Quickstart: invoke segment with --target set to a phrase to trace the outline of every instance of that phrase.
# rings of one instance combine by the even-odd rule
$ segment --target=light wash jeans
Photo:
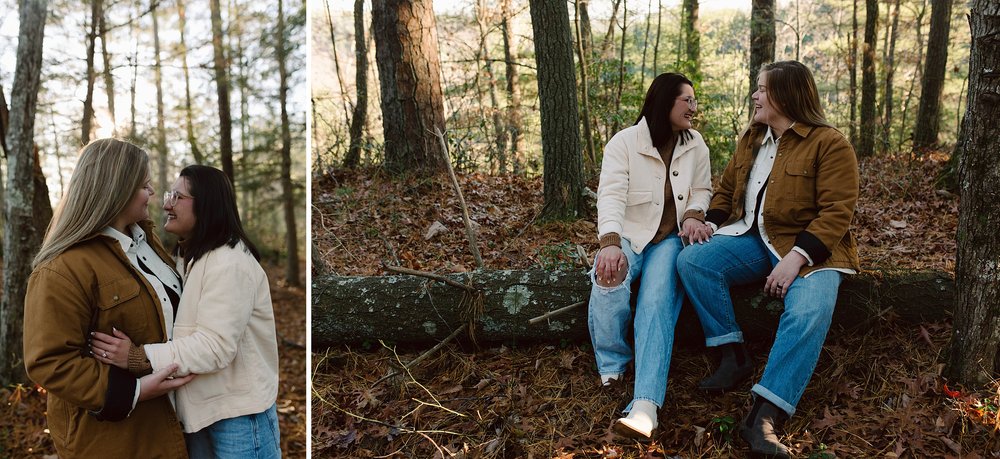
[[[794,414],[797,405],[813,373],[829,328],[841,279],[841,273],[834,271],[819,271],[806,278],[797,277],[789,288],[784,299],[784,309],[762,378],[751,390],[779,407],[790,416]],[[755,230],[739,236],[714,235],[708,243],[689,246],[678,258],[678,270],[687,294],[698,313],[706,338],[706,346],[710,347],[743,341],[743,335],[736,321],[729,286],[758,282],[768,276],[779,260],[768,250]]]
[[[239,459],[243,458],[254,459],[280,459],[281,455],[279,429],[275,403],[270,408],[260,413],[240,416],[220,420],[194,433],[184,435],[190,459]]]
[[[610,288],[599,286],[596,282],[593,269],[591,273],[592,287],[588,315],[588,323],[599,372],[602,376],[624,373],[626,366],[633,358],[633,351],[625,337],[632,316],[629,302],[631,282],[641,275],[641,281],[634,320],[635,366],[634,401],[639,399],[648,400],[660,408],[664,400],[676,324],[684,296],[675,267],[676,258],[683,246],[675,231],[658,243],[647,245],[640,254],[634,253],[628,240],[622,239],[622,250],[629,262],[627,277],[621,285]],[[624,411],[631,411],[632,402]]]

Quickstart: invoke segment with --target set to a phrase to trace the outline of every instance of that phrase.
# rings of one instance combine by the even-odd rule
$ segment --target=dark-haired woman
[[[765,280],[765,292],[784,299],[784,309],[762,378],[752,389],[753,406],[740,425],[740,435],[750,444],[752,452],[787,458],[790,452],[779,441],[773,429],[793,414],[815,368],[830,323],[842,275],[856,272],[860,268],[854,238],[849,230],[859,193],[859,172],[854,150],[842,134],[826,122],[811,72],[798,61],[779,61],[763,67],[754,93],[755,113],[719,183],[706,220],[719,228],[710,242],[684,251],[677,261],[684,287],[699,315],[708,347],[720,347],[721,361],[716,371],[699,386],[712,392],[732,389],[753,374],[753,365],[735,319],[729,286]]]
[[[693,242],[705,242],[711,233],[703,218],[711,196],[711,181],[709,151],[700,134],[691,127],[697,104],[692,82],[678,73],[664,73],[655,78],[647,92],[644,104],[635,125],[618,132],[605,147],[597,200],[598,232],[601,247],[595,258],[589,309],[589,328],[602,384],[607,385],[621,379],[628,363],[635,360],[634,397],[625,410],[628,415],[615,421],[613,429],[617,434],[635,438],[650,438],[657,425],[657,412],[664,400],[675,325],[684,298],[674,262],[683,245],[683,239]],[[641,278],[634,321],[629,306],[631,281]],[[628,343],[626,332],[633,321],[635,350]]]
[[[166,215],[165,230],[178,236],[178,270],[184,278],[184,288],[173,329],[173,340],[134,348],[124,334],[95,334],[93,349],[98,360],[135,371],[150,367],[155,370],[173,364],[179,365],[178,374],[198,374],[183,392],[176,392],[177,413],[183,425],[189,453],[192,458],[279,458],[280,450],[276,405],[278,377],[278,358],[274,318],[267,278],[258,262],[259,254],[242,227],[232,186],[222,171],[211,167],[195,165],[184,168],[170,190],[165,193],[163,205]],[[118,356],[126,349],[127,358],[114,359],[103,357],[105,351]]]

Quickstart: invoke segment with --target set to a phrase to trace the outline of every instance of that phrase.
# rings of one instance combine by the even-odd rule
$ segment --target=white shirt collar
[[[768,125],[768,127],[762,142],[762,145],[766,144],[769,142],[776,142],[777,139],[774,136],[772,131],[770,127]]]
[[[131,233],[131,237],[110,226],[105,227],[101,232],[103,234],[111,237],[120,243],[123,251],[128,252],[142,243],[146,238],[144,231],[137,225],[133,224],[128,226],[128,228]]]

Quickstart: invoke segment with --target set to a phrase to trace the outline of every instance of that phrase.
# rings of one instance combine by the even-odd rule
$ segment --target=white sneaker
[[[618,374],[601,375],[601,382],[602,386],[610,386],[613,381],[620,381],[624,375],[620,373]]]
[[[651,439],[653,430],[657,427],[657,406],[648,400],[636,400],[633,404],[632,409],[626,417],[617,419],[614,423],[612,429],[615,434],[626,437],[643,440],[647,440]]]

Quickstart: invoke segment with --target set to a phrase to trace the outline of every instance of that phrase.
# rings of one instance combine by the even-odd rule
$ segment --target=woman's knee
[[[592,282],[599,287],[608,288],[608,289],[617,287],[623,284],[628,274],[630,267],[629,262],[626,258],[624,267],[614,272],[612,276],[598,276],[596,273],[596,267],[592,275]]]

